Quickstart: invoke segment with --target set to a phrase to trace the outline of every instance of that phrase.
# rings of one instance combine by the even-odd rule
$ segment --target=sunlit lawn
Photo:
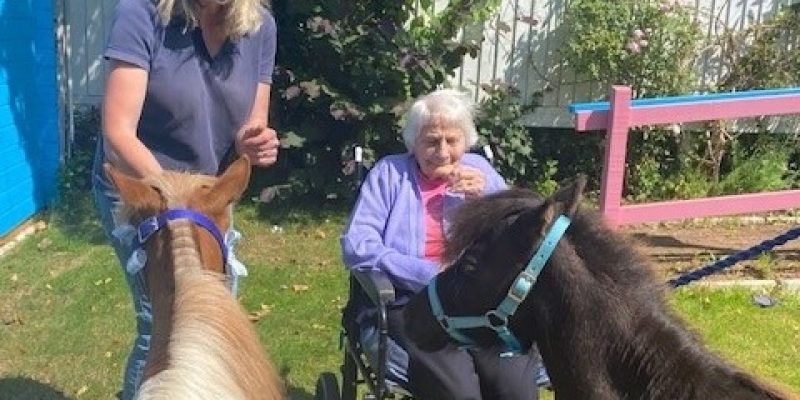
[[[115,259],[92,218],[86,217],[86,210],[76,209],[56,219],[49,229],[34,236],[0,261],[0,399],[111,399],[118,390],[122,367],[131,340],[132,320],[128,294]],[[293,399],[312,399],[316,377],[323,371],[337,371],[342,353],[338,350],[340,309],[346,300],[346,277],[340,262],[338,236],[344,219],[343,212],[296,212],[260,210],[254,206],[243,206],[237,214],[237,224],[246,237],[239,249],[240,258],[247,262],[251,273],[241,287],[241,300],[248,311],[264,314],[257,326],[264,344],[286,379]],[[678,292],[673,298],[675,306],[707,340],[710,346],[749,370],[800,391],[800,300],[797,295],[780,294],[780,304],[770,308],[759,308],[751,304],[751,293],[743,290],[715,291],[694,288]]]

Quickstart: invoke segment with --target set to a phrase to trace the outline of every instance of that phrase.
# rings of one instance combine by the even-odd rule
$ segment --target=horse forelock
[[[212,185],[217,181],[216,177],[206,175],[172,171],[164,171],[163,173],[146,178],[144,182],[157,188],[165,201],[168,208],[176,208],[186,206],[190,201],[198,188],[205,185]]]
[[[444,260],[445,264],[453,262],[467,249],[488,233],[497,234],[509,225],[512,220],[522,212],[529,209],[537,207],[542,203],[541,197],[536,193],[526,189],[511,189],[480,198],[472,199],[455,209],[449,217],[450,225],[447,232]]]
[[[141,180],[142,184],[148,185],[157,189],[167,209],[185,207],[192,198],[198,188],[204,185],[213,185],[218,178],[208,175],[171,171],[163,171],[161,174],[148,176]],[[134,206],[125,202],[121,202],[114,211],[117,221],[121,223],[134,221],[134,217],[146,218],[153,215],[140,215],[142,210],[137,210]]]

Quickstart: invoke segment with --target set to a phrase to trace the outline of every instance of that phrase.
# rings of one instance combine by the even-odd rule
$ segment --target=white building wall
[[[525,119],[529,125],[544,127],[571,127],[572,120],[565,107],[572,102],[602,99],[607,89],[590,82],[577,82],[574,76],[561,74],[556,67],[558,49],[560,45],[559,25],[569,0],[504,0],[496,18],[482,27],[467,27],[464,34],[466,38],[485,37],[479,56],[475,59],[467,57],[451,83],[470,89],[478,96],[478,85],[498,80],[516,86],[525,97],[544,90],[543,106]],[[75,104],[96,104],[100,101],[106,68],[101,56],[116,0],[59,0],[65,2],[66,33],[72,98]],[[717,34],[721,25],[740,29],[753,22],[758,22],[779,8],[799,0],[687,0],[698,10],[696,14],[704,26],[704,33],[709,37]],[[700,65],[699,84],[704,87],[720,74],[719,65],[714,65],[714,53],[708,53]],[[535,17],[539,23],[533,25],[525,21],[526,17]],[[437,0],[437,8],[442,9],[448,0]]]

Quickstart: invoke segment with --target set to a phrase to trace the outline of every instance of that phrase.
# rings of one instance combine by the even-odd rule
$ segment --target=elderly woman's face
[[[446,122],[434,117],[428,124],[424,125],[416,139],[413,153],[420,167],[422,173],[429,179],[446,179],[458,164],[466,149],[465,137],[460,127]]]

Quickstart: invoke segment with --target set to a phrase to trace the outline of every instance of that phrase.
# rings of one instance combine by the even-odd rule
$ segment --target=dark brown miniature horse
[[[106,166],[107,174],[119,192],[124,204],[123,213],[132,224],[137,225],[144,219],[163,214],[167,210],[179,210],[186,214],[201,213],[193,218],[177,218],[152,231],[152,235],[141,244],[147,256],[144,272],[153,314],[153,327],[151,345],[137,399],[231,399],[244,400],[259,399],[272,400],[285,398],[283,385],[262,347],[247,315],[225,285],[223,271],[225,249],[217,233],[226,231],[230,224],[230,208],[247,187],[251,168],[245,157],[234,162],[220,177],[171,172],[140,180],[128,176],[111,166]],[[211,229],[202,226],[198,221],[214,225]]]
[[[507,295],[510,287],[537,249],[556,218],[562,214],[571,218],[571,224],[559,242],[531,290],[507,324],[525,349],[536,343],[550,375],[557,399],[667,399],[787,399],[798,398],[780,392],[710,353],[671,311],[664,301],[665,284],[655,280],[647,262],[622,235],[607,228],[595,214],[576,211],[586,181],[580,177],[575,183],[544,200],[529,191],[513,190],[468,202],[454,214],[445,256],[451,266],[437,277],[435,286],[444,313],[449,316],[479,316],[496,307]],[[442,347],[450,338],[432,313],[428,292],[424,289],[410,302],[405,311],[409,336],[424,349],[435,350]],[[461,332],[480,346],[498,341],[491,329],[475,328]]]

